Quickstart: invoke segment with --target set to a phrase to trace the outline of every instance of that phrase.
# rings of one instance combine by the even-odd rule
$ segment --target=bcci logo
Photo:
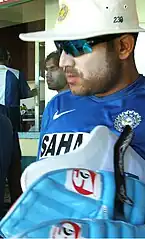
[[[119,131],[120,132],[122,132],[125,126],[128,125],[133,129],[137,127],[141,122],[142,120],[140,115],[134,111],[133,111],[127,110],[129,111],[123,112],[117,116],[117,118],[115,120],[114,125],[115,129]]]
[[[50,238],[56,239],[54,238],[69,239],[76,239],[81,238],[81,225],[78,224],[70,221],[63,221],[65,222],[61,222],[60,225],[56,226],[53,226],[51,231],[50,234]]]
[[[102,190],[102,182],[101,175],[89,170],[83,169],[76,169],[72,170],[68,170],[67,177],[67,179],[65,185],[67,189],[84,196],[89,197],[95,200],[99,200],[101,196]]]
[[[68,13],[68,7],[64,4],[63,4],[60,9],[58,17],[57,21],[58,19],[58,23],[59,22],[63,21],[66,17]]]

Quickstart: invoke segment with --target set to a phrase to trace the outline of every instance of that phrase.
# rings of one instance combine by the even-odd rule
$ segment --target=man
[[[10,121],[5,115],[1,114],[0,115],[0,146],[1,144],[0,151],[0,219],[1,219],[4,213],[4,198],[5,186],[6,178],[8,175],[8,174],[12,159],[13,140],[13,133],[12,126]],[[0,106],[2,109],[3,107],[4,106]]]
[[[0,71],[1,81],[0,100],[0,104],[5,105],[9,111],[9,112],[13,126],[16,131],[19,131],[20,121],[20,99],[23,99],[36,96],[37,94],[37,89],[35,88],[31,90],[26,80],[25,79],[24,74],[18,70],[8,67],[10,63],[11,59],[10,54],[5,47],[0,47]]]
[[[145,99],[144,84],[145,78],[137,73],[134,58],[134,50],[138,32],[145,31],[139,27],[135,4],[135,1],[124,0],[112,1],[106,0],[105,2],[100,0],[92,1],[88,0],[72,1],[69,0],[60,5],[60,11],[55,28],[51,31],[35,33],[21,34],[20,38],[24,40],[37,40],[54,39],[56,45],[59,50],[63,51],[60,60],[60,67],[64,68],[69,86],[73,94],[89,97],[80,97],[78,96],[72,97],[71,92],[67,92],[53,99],[44,112],[44,119],[42,125],[42,129],[39,150],[39,158],[45,155],[49,155],[47,148],[51,149],[52,143],[49,134],[57,132],[89,132],[95,126],[100,124],[105,125],[116,134],[119,135],[122,131],[125,125],[129,124],[134,130],[134,137],[131,145],[135,150],[139,154],[145,159],[145,142],[144,133],[145,123],[144,119],[145,115],[144,109],[142,103]],[[55,151],[57,155],[60,151],[59,148]],[[81,16],[79,9],[82,9]],[[68,147],[65,152],[68,152]]]
[[[58,51],[54,52],[53,52],[48,55],[45,60],[45,70],[47,71],[46,78],[49,90],[56,90],[58,93],[67,89],[68,89],[67,80],[66,82],[66,77],[63,71],[59,66],[60,53]]]
[[[11,164],[9,170],[8,180],[9,184],[11,198],[11,202],[14,203],[21,193],[20,179],[21,173],[21,152],[19,143],[18,134],[20,123],[20,99],[22,99],[35,96],[37,94],[37,90],[35,89],[31,90],[29,87],[27,82],[24,77],[23,73],[15,69],[11,68],[8,67],[10,60],[10,53],[4,47],[0,47],[0,86],[1,84],[0,91],[0,105],[5,106],[4,109],[0,107],[0,112],[7,115],[10,119],[12,123],[13,129],[13,154]]]

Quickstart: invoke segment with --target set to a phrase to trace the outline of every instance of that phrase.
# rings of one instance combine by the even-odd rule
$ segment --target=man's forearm
[[[38,91],[37,88],[35,88],[33,89],[32,90],[30,89],[28,93],[28,98],[34,97],[38,95]]]

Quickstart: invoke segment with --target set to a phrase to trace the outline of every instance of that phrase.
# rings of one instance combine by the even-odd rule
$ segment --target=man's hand
[[[31,90],[30,89],[28,96],[29,98],[34,97],[38,95],[38,90],[39,89],[35,88]]]
[[[38,95],[38,90],[39,89],[35,88],[31,90],[33,97]]]

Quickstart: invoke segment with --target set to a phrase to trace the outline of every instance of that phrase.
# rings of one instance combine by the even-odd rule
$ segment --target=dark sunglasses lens
[[[62,41],[55,41],[55,44],[58,50],[61,52],[64,50],[66,53],[72,55],[73,57],[77,57],[83,55],[83,54],[87,54],[92,52],[92,47],[100,43],[108,42],[114,40],[116,38],[121,36],[123,34],[115,34],[111,35],[105,35],[105,36],[89,38],[85,40],[85,39],[80,40]]]
[[[65,41],[64,43],[64,47],[63,47],[65,52],[68,54],[73,55],[71,56],[75,57],[80,55],[78,50],[76,46],[74,45],[72,41]]]
[[[54,41],[54,43],[58,51],[61,53],[63,50],[61,43],[62,42],[57,41]]]
[[[57,50],[62,51],[64,50],[66,53],[67,54],[69,54],[75,57],[75,56],[79,56],[80,55],[77,49],[73,44],[71,41],[55,41],[55,44],[57,48]]]
[[[57,49],[62,51],[63,50],[68,54],[73,55],[71,56],[76,57],[84,54],[91,53],[92,51],[92,47],[88,44],[86,40],[74,40],[72,41],[55,41],[55,46],[56,44]]]

